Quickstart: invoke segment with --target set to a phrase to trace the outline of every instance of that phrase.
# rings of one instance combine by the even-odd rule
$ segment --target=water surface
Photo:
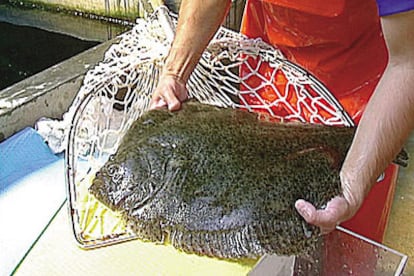
[[[98,44],[98,41],[90,41],[84,40],[67,35],[46,31],[38,28],[26,26],[20,26],[0,21],[0,90],[39,72],[47,68]]]

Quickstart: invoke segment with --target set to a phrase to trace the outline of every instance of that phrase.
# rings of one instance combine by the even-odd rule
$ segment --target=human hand
[[[167,106],[170,111],[174,111],[181,108],[181,103],[188,98],[188,94],[185,83],[180,80],[174,76],[167,75],[162,77],[153,94],[150,104],[150,109],[157,109],[162,107]]]
[[[361,205],[363,200],[363,196],[362,192],[354,191],[351,188],[348,182],[342,181],[343,194],[333,198],[329,201],[324,209],[317,209],[310,203],[302,199],[297,200],[295,203],[295,207],[300,215],[309,223],[319,227],[322,234],[326,234],[334,230],[336,226],[354,216],[354,215],[358,210]]]
[[[349,205],[346,201],[344,197],[340,196],[336,196],[327,203],[325,209],[317,209],[310,203],[302,199],[297,200],[295,203],[295,207],[301,216],[309,223],[319,227],[322,234],[326,234],[334,230],[336,226],[343,221],[347,220],[351,211],[349,209]]]

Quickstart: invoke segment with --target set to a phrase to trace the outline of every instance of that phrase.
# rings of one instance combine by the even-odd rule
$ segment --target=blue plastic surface
[[[409,11],[414,9],[414,0],[397,0],[399,1],[393,0],[377,0],[377,3],[379,11],[380,16],[385,16],[395,14],[397,13]]]
[[[30,174],[35,171],[44,167],[60,159],[58,156],[54,155],[42,138],[33,128],[25,128],[11,137],[0,143],[0,193],[2,192],[18,180]]]

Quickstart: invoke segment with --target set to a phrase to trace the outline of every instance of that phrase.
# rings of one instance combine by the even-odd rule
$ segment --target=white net
[[[174,17],[167,14],[166,9],[161,7],[147,20],[138,20],[136,26],[129,32],[123,35],[118,44],[113,45],[106,53],[103,61],[87,73],[82,87],[71,109],[73,117],[68,137],[67,158],[67,177],[71,215],[76,238],[82,247],[94,247],[134,238],[134,234],[123,224],[119,216],[108,209],[89,194],[88,189],[95,174],[117,148],[122,138],[132,123],[148,108],[152,92],[155,87],[172,39]],[[352,120],[336,100],[322,84],[304,70],[285,59],[280,51],[258,39],[249,39],[238,33],[221,28],[207,48],[188,83],[189,97],[204,103],[225,107],[245,109],[262,113],[267,120],[290,120],[331,125],[353,126]]]

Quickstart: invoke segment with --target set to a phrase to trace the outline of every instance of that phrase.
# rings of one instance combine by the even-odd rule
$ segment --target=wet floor
[[[411,160],[408,167],[400,169],[399,176],[389,222],[384,241],[385,245],[407,255],[409,257],[407,266],[404,275],[414,275],[414,132],[413,132],[406,143],[406,150],[409,152]]]

